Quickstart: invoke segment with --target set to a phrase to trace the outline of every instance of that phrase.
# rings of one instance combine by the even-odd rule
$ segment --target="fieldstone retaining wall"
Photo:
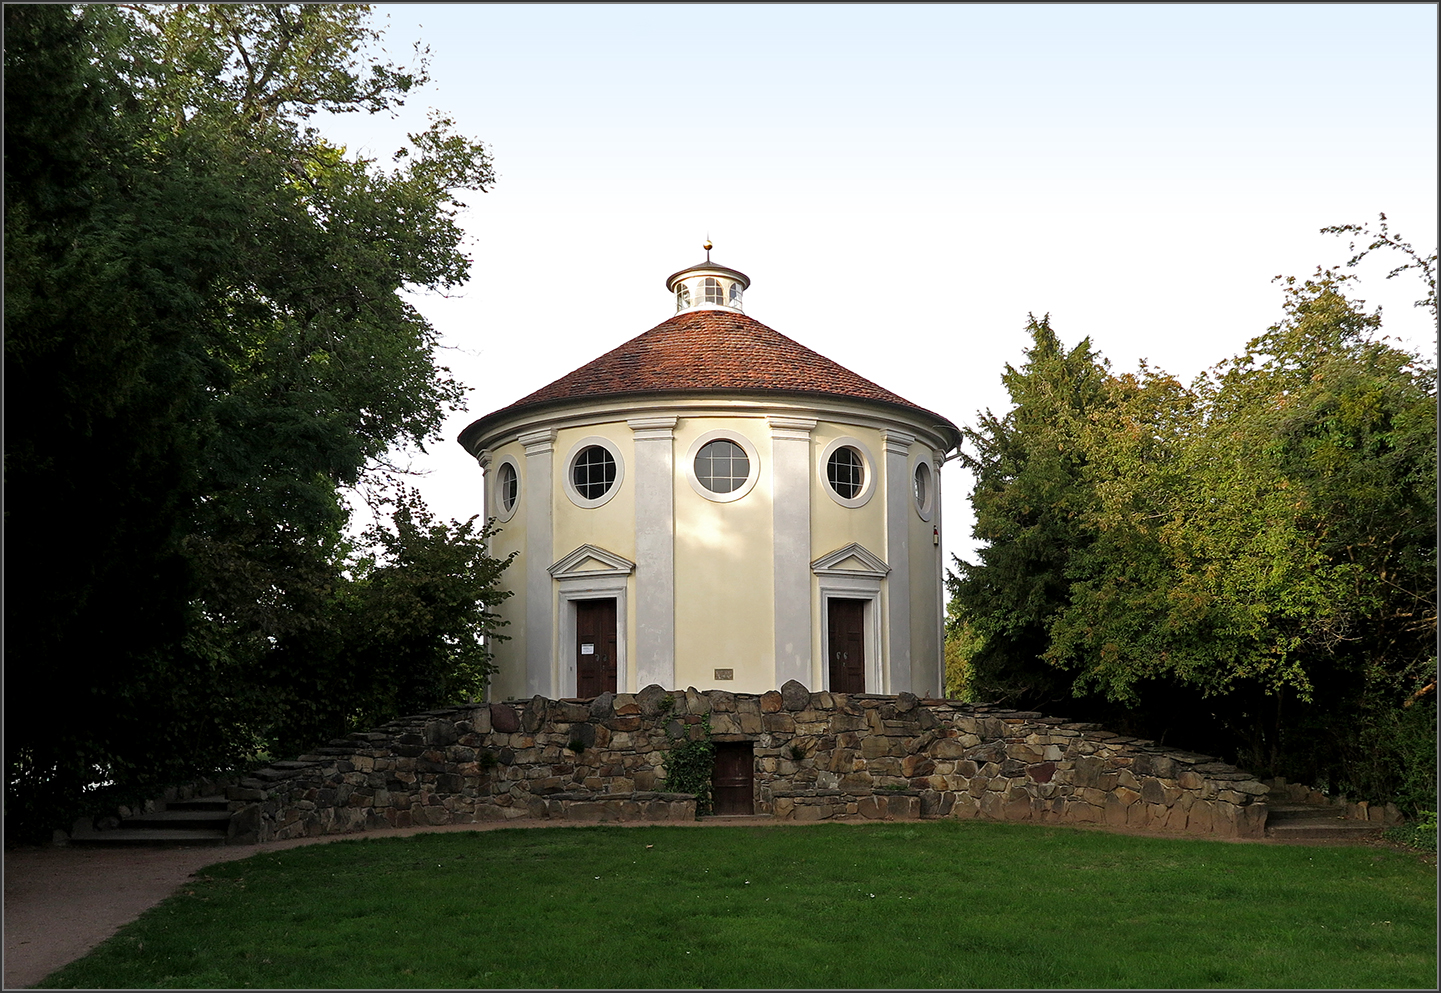
[[[707,723],[714,741],[752,743],[755,812],[793,820],[963,818],[1106,825],[1231,838],[1261,838],[1265,828],[1267,787],[1248,774],[1217,760],[1036,713],[898,695],[816,693],[792,680],[780,689],[757,695],[649,686],[635,694],[605,694],[590,701],[534,699],[435,710],[341,739],[293,761],[275,763],[225,789],[232,812],[229,841],[243,843],[416,824],[434,825],[527,817],[597,820],[691,820],[697,815],[694,795],[665,792],[665,759],[675,741],[704,737]]]

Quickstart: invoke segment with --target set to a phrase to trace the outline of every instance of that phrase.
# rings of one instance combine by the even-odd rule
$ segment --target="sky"
[[[1375,221],[1379,213],[1423,253],[1437,245],[1437,7],[1431,4],[1163,5],[374,5],[390,57],[406,62],[416,41],[430,48],[432,82],[397,117],[348,115],[318,122],[332,140],[384,161],[435,107],[491,150],[499,180],[491,191],[463,197],[472,280],[455,293],[412,298],[444,338],[443,361],[470,390],[469,409],[448,419],[444,442],[411,459],[420,491],[439,517],[462,519],[481,512],[481,470],[453,439],[470,421],[520,398],[673,315],[665,276],[702,260],[707,236],[714,260],[749,274],[746,314],[964,428],[983,410],[1008,410],[1002,372],[1023,362],[1028,314],[1045,315],[1066,346],[1086,338],[1122,373],[1145,361],[1186,381],[1237,352],[1282,316],[1278,274],[1302,277],[1350,258],[1345,239],[1318,233],[1322,226]],[[1363,262],[1355,295],[1383,309],[1385,331],[1407,347],[1435,354],[1435,333],[1416,279],[1385,280],[1389,258]],[[968,474],[954,461],[943,470],[943,544],[948,555],[974,558]]]

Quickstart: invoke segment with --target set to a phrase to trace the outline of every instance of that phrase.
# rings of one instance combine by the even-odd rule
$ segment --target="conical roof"
[[[474,422],[462,432],[459,440],[466,446],[498,421],[530,408],[539,409],[567,402],[643,395],[765,393],[805,395],[874,402],[922,414],[948,435],[946,442],[957,443],[960,433],[948,419],[913,403],[738,311],[719,309],[696,309],[682,312],[529,395]]]

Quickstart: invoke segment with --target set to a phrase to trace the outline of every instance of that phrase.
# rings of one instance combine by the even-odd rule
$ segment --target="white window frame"
[[[911,460],[910,470],[911,504],[922,521],[930,523],[934,520],[939,494],[939,474],[929,448],[924,450]],[[917,503],[914,496],[914,480],[917,472],[923,464],[927,469],[927,489],[925,502]]]
[[[871,498],[876,488],[877,471],[874,457],[868,446],[855,437],[843,436],[833,440],[824,447],[817,463],[817,470],[820,484],[825,493],[837,504],[850,509],[855,509],[865,506]],[[843,446],[855,449],[862,457],[862,487],[855,497],[847,498],[840,495],[831,485],[828,472],[829,461],[834,452]]]
[[[590,436],[577,441],[569,451],[563,463],[563,485],[567,496],[573,504],[583,509],[595,509],[609,502],[619,491],[624,482],[625,468],[624,459],[615,443],[605,438],[597,436]],[[599,446],[610,454],[616,464],[616,477],[609,489],[597,499],[586,498],[576,488],[574,481],[574,465],[580,453],[591,446]]]
[[[513,456],[508,455],[500,458],[495,465],[494,469],[492,493],[492,516],[500,523],[509,522],[514,516],[522,501],[524,484],[518,460]],[[515,474],[517,482],[516,500],[509,510],[504,509],[502,486],[501,469],[509,463]]]
[[[741,499],[751,492],[759,479],[761,464],[756,446],[745,435],[730,429],[718,429],[701,434],[690,446],[685,457],[685,470],[687,479],[692,489],[703,498],[716,503],[730,503]],[[707,488],[696,475],[695,460],[700,451],[705,445],[718,440],[730,441],[742,449],[749,460],[749,473],[745,483],[728,493],[717,493]]]

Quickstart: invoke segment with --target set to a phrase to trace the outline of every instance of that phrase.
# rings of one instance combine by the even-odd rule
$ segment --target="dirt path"
[[[4,989],[19,989],[35,984],[55,970],[86,954],[121,928],[174,893],[193,873],[209,865],[303,845],[359,838],[405,836],[426,832],[493,830],[508,827],[550,827],[585,826],[580,822],[519,820],[515,821],[381,830],[247,846],[146,848],[35,847],[4,851]],[[753,818],[708,818],[706,825],[757,824]],[[622,826],[645,826],[639,822]]]

